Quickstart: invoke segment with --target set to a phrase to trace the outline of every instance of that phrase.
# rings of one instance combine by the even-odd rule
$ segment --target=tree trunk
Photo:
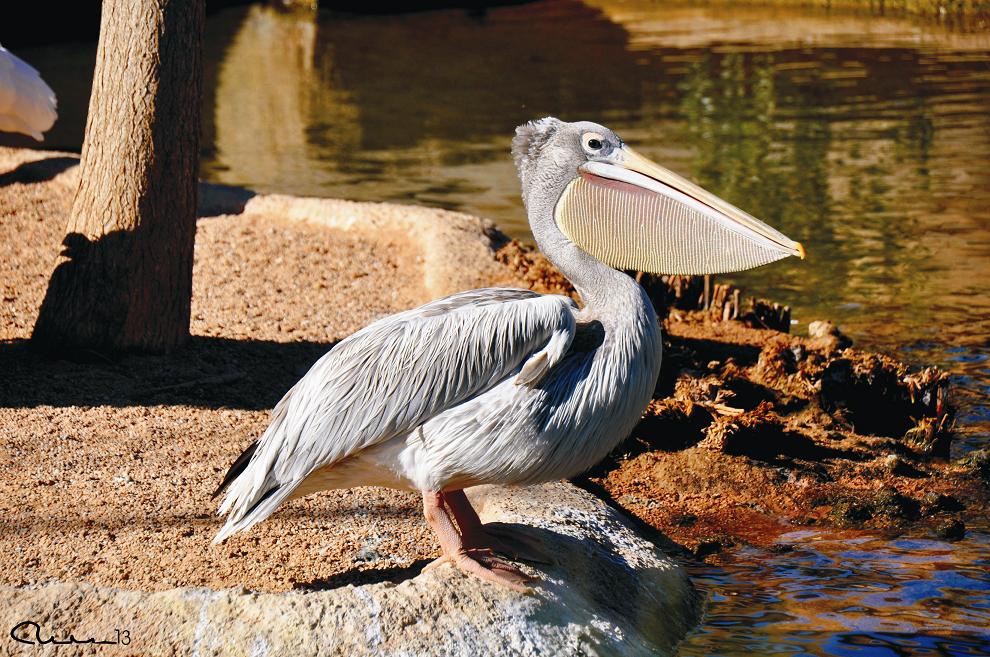
[[[201,59],[204,0],[104,0],[95,74],[82,153],[80,185],[73,200],[67,232],[31,337],[35,347],[62,354],[132,350],[159,351],[175,348],[188,340],[196,211],[201,87]]]

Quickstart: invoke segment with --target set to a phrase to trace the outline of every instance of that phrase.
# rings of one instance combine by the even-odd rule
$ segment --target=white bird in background
[[[51,128],[57,118],[56,105],[56,96],[52,90],[42,79],[37,70],[4,48],[0,45],[0,131],[23,133],[43,142],[43,133]]]
[[[581,309],[566,297],[515,289],[485,289],[463,292],[380,320],[339,342],[280,400],[266,433],[236,460],[215,494],[230,489],[219,510],[228,517],[215,543],[266,518],[282,503],[320,490],[372,485],[421,491],[426,519],[438,535],[445,559],[464,571],[513,588],[522,588],[523,572],[492,555],[506,544],[480,523],[463,490],[481,484],[526,485],[573,477],[591,467],[632,431],[653,394],[660,368],[661,340],[656,314],[644,289],[620,269],[687,274],[735,272],[804,253],[802,246],[741,210],[634,152],[610,129],[591,122],[567,123],[548,117],[519,127],[512,147],[532,231],[541,251],[573,282],[585,305]]]

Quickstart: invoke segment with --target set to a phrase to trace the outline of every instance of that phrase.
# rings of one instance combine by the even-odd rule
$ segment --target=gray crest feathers
[[[552,116],[530,121],[517,127],[515,136],[512,141],[511,153],[524,189],[527,185],[527,178],[534,163],[543,147],[564,123]]]

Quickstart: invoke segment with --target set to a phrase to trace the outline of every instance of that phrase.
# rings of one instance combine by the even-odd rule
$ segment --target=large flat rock
[[[31,588],[0,588],[0,615],[10,627],[27,619],[39,624],[41,637],[114,638],[117,628],[129,632],[128,653],[147,655],[397,655],[463,657],[525,655],[669,655],[698,618],[699,600],[683,570],[653,544],[638,535],[616,512],[589,494],[567,483],[520,489],[484,487],[470,492],[483,520],[536,539],[552,564],[524,566],[535,576],[532,595],[520,594],[464,575],[447,564],[402,581],[275,594],[236,589],[179,588],[156,592],[132,591],[80,583],[55,583]],[[3,644],[4,655],[39,654],[39,647],[7,640]],[[57,654],[92,654],[92,646],[61,646]]]

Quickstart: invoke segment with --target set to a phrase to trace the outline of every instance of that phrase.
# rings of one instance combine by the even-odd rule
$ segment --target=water
[[[990,442],[990,33],[965,34],[904,20],[766,8],[692,8],[633,2],[563,0],[475,11],[453,10],[369,17],[322,13],[317,21],[256,6],[223,10],[208,18],[202,171],[206,179],[275,192],[431,205],[489,216],[514,237],[529,237],[507,146],[515,125],[546,114],[605,122],[641,151],[804,242],[810,254],[805,262],[786,261],[732,278],[749,291],[791,304],[799,333],[813,319],[832,318],[863,347],[889,350],[914,363],[935,363],[952,372],[960,413],[956,455]],[[990,540],[984,529],[957,543],[847,535],[794,537],[799,549],[783,555],[744,550],[717,567],[696,569],[695,579],[712,593],[706,625],[683,647],[684,655],[788,652],[839,655],[988,654]],[[80,148],[95,45],[71,44],[18,51],[41,70],[59,94],[61,119],[49,138],[51,147]]]
[[[704,626],[680,647],[682,657],[717,655],[768,654],[914,657],[925,655],[990,655],[990,535],[982,530],[963,542],[952,543],[924,538],[886,539],[863,533],[835,533],[804,531],[783,536],[781,540],[795,545],[795,550],[782,556],[746,548],[716,564],[690,566],[693,581],[710,593],[710,608]]]

